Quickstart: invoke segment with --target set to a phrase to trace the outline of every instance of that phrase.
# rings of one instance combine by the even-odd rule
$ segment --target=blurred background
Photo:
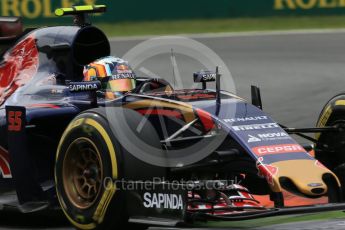
[[[341,28],[345,26],[345,0],[212,0],[145,0],[128,0],[124,1],[100,0],[1,0],[0,5],[1,16],[22,16],[26,25],[51,25],[71,22],[67,19],[60,19],[55,17],[54,10],[60,7],[69,7],[73,5],[96,4],[105,4],[109,7],[107,14],[93,16],[93,21],[110,35],[124,36],[131,35],[202,33],[262,30],[271,30],[317,28]]]

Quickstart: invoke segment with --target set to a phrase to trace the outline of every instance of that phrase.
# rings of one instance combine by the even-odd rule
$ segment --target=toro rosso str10
[[[274,121],[262,109],[259,89],[252,86],[252,103],[248,102],[230,93],[220,89],[220,75],[217,70],[194,73],[194,81],[202,83],[200,88],[176,90],[165,80],[136,77],[137,85],[132,91],[118,98],[107,100],[97,92],[102,84],[98,81],[83,82],[83,66],[99,58],[110,55],[110,44],[104,33],[87,22],[87,13],[105,12],[105,6],[79,6],[69,9],[58,9],[56,15],[75,15],[74,26],[47,27],[22,31],[20,18],[0,18],[0,27],[2,52],[0,70],[0,200],[2,209],[16,209],[25,213],[60,208],[72,224],[79,229],[109,229],[131,223],[171,226],[201,220],[242,220],[276,215],[344,209],[342,184],[345,179],[345,156],[343,145],[345,139],[343,129],[345,114],[345,95],[340,95],[330,100],[321,114],[317,128],[295,129],[287,128]],[[326,204],[318,205],[287,207],[283,191],[311,199],[326,198]],[[315,146],[300,146],[289,134],[296,134],[315,142]],[[267,207],[257,200],[258,195],[268,196],[273,203],[273,207]],[[208,89],[207,82],[216,81],[216,90]],[[311,138],[303,133],[317,132],[317,138]]]

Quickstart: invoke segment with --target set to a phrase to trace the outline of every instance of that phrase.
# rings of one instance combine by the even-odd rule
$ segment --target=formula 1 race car
[[[176,90],[165,79],[154,79],[136,76],[136,88],[125,95],[109,100],[98,93],[101,85],[100,81],[83,81],[83,66],[99,58],[110,55],[110,44],[103,32],[87,22],[87,13],[104,13],[106,6],[77,6],[72,8],[58,9],[56,15],[73,15],[75,25],[29,29],[23,32],[20,18],[0,18],[0,25],[2,53],[0,71],[0,201],[2,209],[16,209],[26,214],[60,207],[72,224],[79,229],[110,229],[132,223],[148,225],[174,226],[199,220],[243,220],[277,215],[345,209],[342,186],[345,182],[345,154],[343,150],[344,141],[345,95],[340,95],[331,100],[322,112],[316,128],[296,129],[284,127],[273,120],[263,112],[259,88],[252,86],[252,103],[248,102],[233,94],[220,89],[220,74],[217,68],[213,71],[202,71],[194,73],[194,81],[201,84],[201,88]],[[291,207],[286,207],[283,190],[301,197],[315,198],[326,197],[328,204]],[[302,147],[289,134],[297,134],[317,144]],[[268,195],[274,206],[268,208],[257,200],[257,195]],[[207,88],[208,82],[215,82],[216,90]],[[301,133],[319,133],[315,139]]]

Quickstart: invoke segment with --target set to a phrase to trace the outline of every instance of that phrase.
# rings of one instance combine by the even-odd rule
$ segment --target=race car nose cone
[[[308,196],[318,196],[325,195],[328,191],[328,186],[324,183],[323,176],[326,174],[330,174],[329,170],[323,167],[319,167],[315,164],[316,160],[292,160],[288,161],[283,161],[272,164],[279,168],[279,176],[280,185],[287,190],[292,192],[301,193]]]

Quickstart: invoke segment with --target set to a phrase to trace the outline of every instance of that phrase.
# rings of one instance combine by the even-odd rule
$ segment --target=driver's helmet
[[[105,97],[107,99],[113,99],[119,97],[132,90],[136,87],[136,75],[127,62],[121,59],[116,57],[109,56],[107,57],[101,58],[85,66],[83,71],[84,77],[84,81],[94,81],[99,80],[102,84],[102,88],[101,92]]]

